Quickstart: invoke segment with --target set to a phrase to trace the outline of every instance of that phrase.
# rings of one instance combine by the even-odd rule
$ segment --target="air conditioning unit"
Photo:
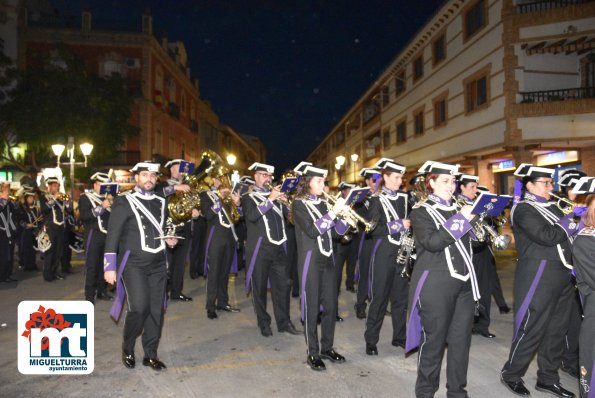
[[[128,69],[135,69],[140,68],[140,59],[136,58],[127,58],[125,63]]]

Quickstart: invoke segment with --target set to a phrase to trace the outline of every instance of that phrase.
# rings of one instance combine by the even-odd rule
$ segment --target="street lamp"
[[[233,166],[235,163],[237,159],[237,157],[233,154],[228,154],[226,158],[227,161],[230,166]]]
[[[74,137],[70,136],[68,138],[67,146],[60,144],[55,144],[51,146],[54,154],[57,158],[57,167],[59,168],[61,164],[63,165],[70,164],[70,196],[73,200],[74,196],[74,169],[75,165],[84,165],[84,167],[87,167],[87,159],[90,155],[93,149],[93,145],[89,143],[84,143],[79,146],[80,150],[84,157],[84,162],[76,162],[74,157],[75,147],[74,141]],[[60,159],[65,149],[67,150],[67,154],[69,161],[61,163]]]
[[[358,160],[359,159],[359,155],[356,153],[354,153],[350,155],[350,157],[352,162],[353,178],[354,184],[356,180],[355,173],[355,164]]]

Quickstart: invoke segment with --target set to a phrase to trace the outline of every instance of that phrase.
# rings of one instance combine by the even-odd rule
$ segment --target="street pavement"
[[[391,345],[392,328],[390,318],[386,316],[378,346],[379,356],[366,356],[363,337],[365,321],[356,318],[353,309],[355,294],[342,290],[339,299],[340,314],[346,321],[336,324],[335,349],[347,358],[346,364],[334,364],[327,361],[326,372],[313,372],[306,364],[306,347],[304,337],[277,332],[273,321],[273,337],[262,337],[257,326],[251,300],[244,292],[244,271],[230,281],[230,302],[241,309],[240,313],[219,312],[219,319],[207,320],[205,305],[205,280],[186,278],[184,292],[194,298],[194,302],[171,302],[166,313],[158,357],[168,366],[167,371],[157,372],[140,364],[143,354],[139,337],[136,349],[137,367],[130,371],[121,364],[121,346],[123,319],[117,325],[107,314],[112,302],[98,301],[95,306],[95,368],[91,375],[24,375],[19,373],[17,365],[17,338],[22,331],[17,330],[17,306],[21,300],[82,300],[84,281],[81,258],[75,258],[73,272],[64,281],[44,282],[40,273],[14,272],[20,282],[0,284],[0,390],[0,397],[271,397],[413,397],[416,377],[416,354],[405,358],[403,350]],[[507,358],[512,334],[513,314],[500,314],[493,302],[491,331],[498,337],[490,340],[480,336],[473,336],[468,374],[468,395],[485,398],[514,396],[499,382],[499,372]],[[515,266],[514,251],[509,250],[497,255],[499,273],[507,302],[512,307],[512,286]],[[536,363],[534,359],[524,379],[533,397],[544,397],[549,395],[534,390],[536,379]],[[578,393],[577,381],[561,372],[562,385],[573,392]],[[436,397],[446,397],[446,357],[443,362],[440,388]],[[292,298],[292,320],[299,327],[299,299]],[[269,313],[273,312],[269,301]]]

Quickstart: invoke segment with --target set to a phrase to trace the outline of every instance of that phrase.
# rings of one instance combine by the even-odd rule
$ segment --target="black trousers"
[[[359,251],[358,263],[359,271],[359,275],[357,297],[355,305],[356,309],[366,309],[366,301],[368,298],[369,272],[370,262],[370,257],[373,246],[373,239],[366,237],[361,245],[361,251]],[[360,241],[358,241],[358,251],[359,249]]]
[[[345,243],[338,241],[335,246],[336,251],[334,251],[335,261],[335,268],[337,281],[336,284],[339,292],[340,291],[343,269],[346,269],[346,274],[345,287],[353,287],[354,281],[354,275],[357,259],[357,250],[359,242],[358,239],[360,234],[356,234],[349,242]]]
[[[273,310],[278,330],[286,327],[290,319],[289,305],[290,297],[289,259],[282,245],[266,244],[262,243],[256,256],[251,279],[252,299],[258,325],[260,328],[271,325],[271,317],[266,310],[267,306],[267,282],[270,281]],[[254,253],[254,248],[247,249],[248,254],[247,261],[249,265]]]
[[[24,270],[29,271],[33,271],[37,270],[36,259],[36,251],[34,250],[35,238],[34,229],[23,229],[20,236],[19,253],[19,261],[20,265]]]
[[[44,253],[44,261],[43,276],[46,281],[51,281],[55,279],[57,272],[58,265],[62,256],[64,236],[64,227],[51,224],[47,227],[47,232],[52,246]]]
[[[94,303],[95,294],[105,294],[107,289],[106,283],[104,279],[103,264],[103,259],[106,235],[98,230],[90,229],[86,231],[85,241],[86,245],[85,276],[85,299]]]
[[[0,282],[5,280],[12,275],[12,245],[10,239],[5,235],[3,231],[0,231]]]
[[[337,297],[335,285],[336,281],[333,261],[332,256],[326,257],[319,253],[313,253],[309,263],[301,262],[298,269],[300,278],[304,305],[304,317],[305,335],[308,352],[308,355],[319,355],[320,351],[325,351],[333,348],[336,319]],[[322,305],[320,346],[319,346],[317,320]],[[304,275],[306,266],[308,267],[307,274]]]
[[[75,239],[75,234],[71,226],[67,225],[64,228],[64,234],[62,246],[62,250],[60,262],[61,264],[61,269],[63,273],[69,273],[72,267],[71,264],[72,255],[72,251],[69,245],[74,245]]]
[[[206,221],[204,217],[199,217],[192,221],[191,238],[190,261],[189,271],[191,277],[196,277],[203,274],[203,268],[205,252],[206,238]]]
[[[590,384],[593,379],[593,375],[595,360],[595,340],[593,337],[593,332],[595,329],[595,295],[592,290],[591,293],[583,297],[583,308],[584,318],[581,325],[579,343],[580,350],[579,355],[579,361],[581,378],[579,385],[580,396],[584,398],[588,396],[588,390],[592,391],[595,385]],[[584,367],[586,375],[582,375]]]
[[[415,389],[417,397],[433,397],[439,387],[441,366],[445,348],[448,344],[447,359],[447,397],[467,397],[466,387],[472,324],[474,313],[474,303],[469,281],[462,281],[451,277],[448,271],[430,271],[420,294],[418,302],[411,305],[417,305],[421,319],[423,330],[421,343],[418,354],[418,368],[416,385]],[[422,272],[414,272],[412,277],[410,293],[411,299]]]
[[[230,231],[229,236],[213,236],[210,246],[207,253],[208,273],[207,279],[206,306],[206,310],[215,310],[217,306],[225,306],[229,304],[228,287],[229,276],[234,254],[236,249],[234,240]]]
[[[582,314],[580,298],[578,291],[575,288],[571,305],[570,314],[565,339],[564,349],[562,359],[565,366],[578,369],[579,351],[579,337],[582,320]],[[592,332],[595,332],[594,328]]]
[[[537,377],[539,382],[548,385],[559,383],[559,376],[558,372],[564,347],[564,338],[570,314],[571,301],[573,297],[574,289],[571,282],[570,272],[560,262],[552,261],[547,261],[537,287],[526,312],[522,319],[518,333],[512,343],[508,360],[501,371],[503,379],[511,382],[520,380],[525,374],[534,355],[536,352],[538,366]],[[519,260],[515,274],[514,291],[515,299],[515,321],[520,307],[527,297],[530,288],[535,279],[540,264],[540,260]]]
[[[474,324],[474,328],[479,332],[483,332],[488,333],[491,320],[491,294],[493,290],[490,268],[495,268],[495,260],[487,244],[477,249],[473,247],[474,253],[472,259],[477,278],[479,291],[481,296],[479,301],[480,305],[479,315],[475,317]]]
[[[503,292],[501,285],[499,276],[497,270],[495,261],[488,269],[490,274],[490,278],[492,289],[491,293],[498,307],[508,307],[508,306],[504,297]]]
[[[297,245],[294,226],[286,226],[286,232],[287,240],[286,242],[287,254],[289,261],[289,275],[292,282],[291,286],[292,296],[299,296],[300,287],[300,283],[298,274]]]
[[[173,248],[167,247],[168,271],[168,289],[171,296],[178,296],[182,294],[184,274],[186,258],[188,253],[189,244],[188,240],[190,236],[185,236],[186,239],[179,239],[177,244]]]
[[[127,295],[128,311],[125,320],[122,349],[127,353],[133,353],[137,336],[142,335],[142,343],[145,357],[152,358],[157,358],[157,351],[161,334],[164,312],[164,304],[167,278],[165,261],[161,254],[157,254],[150,264],[127,264],[123,274],[123,280]]]
[[[391,303],[391,317],[393,329],[392,341],[404,343],[406,339],[406,326],[409,284],[408,279],[402,277],[396,263],[396,247],[386,240],[382,238],[376,252],[372,254],[370,262],[370,275],[372,288],[369,292],[370,300],[366,321],[366,327],[364,335],[367,344],[378,344],[380,333],[389,300]]]

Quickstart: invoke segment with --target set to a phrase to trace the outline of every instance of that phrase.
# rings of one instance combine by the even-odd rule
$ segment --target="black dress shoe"
[[[512,310],[507,306],[503,306],[499,307],[499,312],[502,314],[506,314],[510,312]]]
[[[240,312],[240,309],[232,306],[228,304],[227,305],[221,306],[216,306],[217,310],[220,310],[232,313],[236,313]]]
[[[377,345],[373,344],[366,343],[366,354],[369,355],[378,355]]]
[[[535,389],[542,392],[550,393],[558,397],[563,398],[571,398],[575,397],[575,394],[563,388],[559,384],[547,385],[543,384],[538,381],[535,386]]]
[[[166,369],[166,365],[158,359],[156,358],[143,358],[143,362],[142,362],[144,366],[148,366],[152,368],[153,370],[160,371],[164,369]]]
[[[263,325],[265,326],[261,326],[261,334],[265,337],[269,337],[273,335],[270,325]]]
[[[218,317],[217,313],[213,310],[207,310],[207,317],[210,319],[214,319],[218,318]]]
[[[524,383],[522,380],[514,381],[507,381],[503,379],[501,374],[500,378],[501,382],[513,393],[522,396],[529,396],[530,394],[529,390],[525,387]]]
[[[353,286],[351,285],[347,286],[346,285],[346,290],[348,291],[355,292],[355,290]]]
[[[17,281],[19,280],[14,278],[10,276],[5,280],[8,282],[19,282]]]
[[[346,361],[345,357],[337,353],[334,349],[329,349],[331,350],[322,351],[320,355],[322,358],[327,359],[334,363],[342,363]]]
[[[122,352],[122,361],[126,368],[133,369],[135,366],[135,358],[134,354],[128,354],[124,352]]]
[[[107,293],[98,293],[97,295],[97,299],[102,300],[109,301],[113,300],[113,296],[111,294]]]
[[[393,340],[391,344],[396,347],[400,347],[404,349],[405,349],[406,345],[406,341],[400,340]]]
[[[172,300],[186,301],[193,301],[193,299],[192,298],[187,296],[183,294],[178,294],[180,295],[173,295],[169,298]]]
[[[57,274],[54,279],[57,280],[63,280],[66,278],[61,274]]]
[[[365,308],[361,308],[357,306],[354,306],[356,313],[356,317],[359,319],[365,319],[366,317],[366,312]]]
[[[307,358],[307,362],[311,369],[317,371],[321,371],[326,370],[326,367],[320,356],[316,356],[310,355]]]
[[[190,278],[193,279],[193,280],[198,278],[199,276],[199,274],[197,273],[190,273]]]
[[[288,333],[294,335],[299,335],[303,334],[303,331],[301,330],[296,329],[295,327],[291,321],[289,321],[285,327],[284,327],[277,330],[281,333]]]
[[[337,315],[336,318],[336,322],[343,322],[344,320],[341,316]]]
[[[472,334],[476,335],[480,335],[486,338],[487,338],[491,339],[496,337],[497,336],[493,334],[488,331],[481,331],[474,328],[472,330]]]

